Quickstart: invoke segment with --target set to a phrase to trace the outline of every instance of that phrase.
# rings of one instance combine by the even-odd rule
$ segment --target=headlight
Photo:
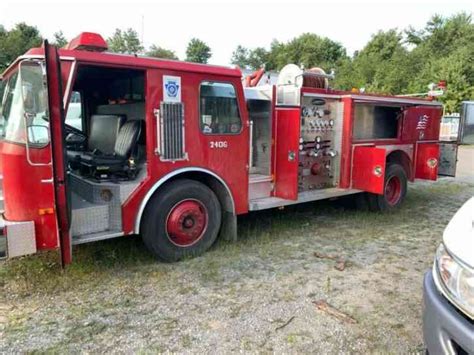
[[[439,280],[446,296],[467,315],[471,318],[474,318],[474,271],[451,256],[448,252],[443,244],[441,244],[436,252],[435,271],[437,273],[436,278]]]

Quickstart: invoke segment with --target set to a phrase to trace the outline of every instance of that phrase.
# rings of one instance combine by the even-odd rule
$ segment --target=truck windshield
[[[48,143],[48,138],[44,129],[37,129],[41,126],[49,127],[49,117],[47,107],[47,89],[44,80],[42,68],[40,62],[26,61],[21,63],[20,68],[20,74],[16,72],[10,76],[5,85],[0,117],[3,122],[2,137],[4,140],[18,143],[26,143],[25,117],[29,128],[29,133],[35,136],[35,142]],[[43,137],[38,137],[38,135],[46,135]]]

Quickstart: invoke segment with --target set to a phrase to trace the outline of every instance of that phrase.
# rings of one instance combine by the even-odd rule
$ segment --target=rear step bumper
[[[4,216],[0,214],[0,259],[10,258],[33,254],[37,251],[34,225],[33,221],[14,222],[5,220]]]

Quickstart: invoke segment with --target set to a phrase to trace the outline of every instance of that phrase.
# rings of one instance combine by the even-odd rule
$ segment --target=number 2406
[[[228,148],[228,142],[226,141],[211,141],[210,144],[210,148],[213,149],[224,149]]]

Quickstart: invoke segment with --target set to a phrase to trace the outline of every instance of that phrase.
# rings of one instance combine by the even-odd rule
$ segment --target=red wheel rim
[[[385,197],[387,201],[390,205],[394,205],[400,200],[401,196],[401,183],[400,179],[396,176],[391,176],[393,177],[390,177],[385,186]]]
[[[181,247],[187,247],[193,245],[201,239],[207,229],[208,221],[208,215],[207,210],[201,202],[193,199],[186,199],[178,203],[172,208],[167,217],[166,224],[167,235],[170,241],[174,244]]]

